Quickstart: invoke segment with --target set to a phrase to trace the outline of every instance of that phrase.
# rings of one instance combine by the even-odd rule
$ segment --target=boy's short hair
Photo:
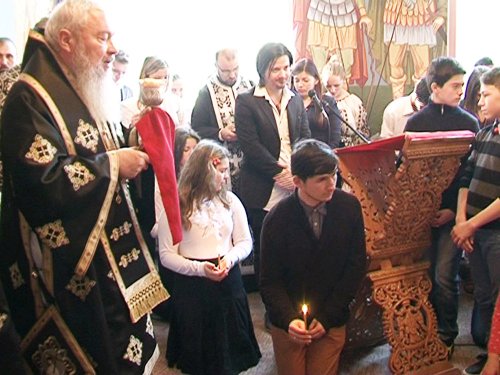
[[[500,67],[495,67],[493,68],[492,68],[486,72],[481,76],[481,83],[485,85],[490,85],[495,86],[499,91],[500,89]]]
[[[291,157],[291,169],[292,175],[297,176],[303,181],[304,181],[311,177],[318,175],[335,173],[338,165],[338,158],[330,147],[324,142],[313,139],[304,139],[295,144]]]
[[[461,74],[463,76],[466,72],[458,62],[454,58],[442,56],[434,59],[430,64],[426,76],[427,85],[430,92],[432,92],[431,85],[435,82],[439,87],[443,87],[446,82],[450,80],[453,76]]]

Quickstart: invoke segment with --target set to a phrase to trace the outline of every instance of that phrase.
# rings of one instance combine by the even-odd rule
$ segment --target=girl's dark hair
[[[296,76],[303,72],[304,72],[314,77],[318,81],[315,85],[314,89],[319,99],[322,97],[322,89],[321,78],[318,70],[314,62],[310,59],[303,58],[303,59],[298,60],[295,64],[292,69],[292,76]]]
[[[292,69],[292,77],[294,77],[304,72],[309,75],[313,77],[317,82],[314,87],[314,91],[315,91],[318,98],[322,98],[322,87],[321,78],[318,70],[316,66],[313,61],[309,59],[305,58],[298,60]],[[323,127],[324,118],[322,114],[323,108],[319,107],[317,103],[313,102],[316,109],[317,120]],[[294,87],[294,81],[292,78],[292,88]]]
[[[474,68],[474,69],[468,79],[466,86],[464,97],[463,108],[473,115],[473,116],[478,117],[479,108],[478,103],[480,94],[481,78],[483,74],[490,70],[487,66],[478,66]]]
[[[177,177],[179,177],[180,171],[180,163],[182,159],[185,146],[187,140],[191,138],[196,140],[198,144],[201,139],[200,137],[193,129],[184,127],[179,127],[175,129],[174,157],[175,170]]]
[[[285,45],[281,43],[267,43],[259,50],[256,61],[256,66],[259,77],[259,86],[264,86],[266,79],[266,73],[268,69],[273,66],[276,60],[280,57],[285,55],[289,57],[290,65],[293,63],[293,57],[291,53]]]

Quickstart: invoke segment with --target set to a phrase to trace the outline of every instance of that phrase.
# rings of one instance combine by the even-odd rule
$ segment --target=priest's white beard
[[[83,47],[79,46],[75,52],[73,64],[76,81],[77,90],[87,108],[95,121],[102,122],[108,122],[112,124],[118,124],[120,120],[120,104],[116,86],[113,81],[111,69],[106,70],[102,64],[93,66],[86,55]]]

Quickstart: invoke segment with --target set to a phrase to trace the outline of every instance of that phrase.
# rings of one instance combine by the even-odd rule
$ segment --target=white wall
[[[495,0],[457,0],[457,14],[456,57],[468,73],[471,71],[473,66],[476,61],[485,56],[491,57],[496,65],[500,66],[500,45],[499,41],[500,37],[500,3]]]
[[[146,0],[134,1],[108,0],[103,2],[110,6],[113,24],[116,33],[114,38],[116,46],[127,51],[131,57],[130,69],[126,79],[131,86],[135,88],[144,57],[151,55],[157,55],[166,59],[173,73],[179,73],[183,78],[187,99],[194,102],[198,91],[204,84],[208,76],[213,72],[215,50],[224,47],[236,47],[240,50],[241,72],[252,79],[256,78],[255,58],[259,48],[267,42],[284,42],[292,51],[294,46],[294,38],[291,32],[292,18],[292,0],[195,0],[191,1],[179,0]],[[0,20],[0,35],[10,36],[16,42],[21,54],[28,30],[40,18],[49,12],[47,4],[52,4],[53,0],[2,0]]]
[[[215,51],[223,47],[237,47],[240,54],[240,72],[251,79],[256,77],[255,59],[259,48],[267,42],[282,42],[293,51],[294,45],[294,38],[291,32],[292,24],[292,0],[215,0],[173,1],[141,0],[138,10],[127,2],[116,0],[111,0],[116,8],[116,31],[115,44],[128,52],[132,60],[127,80],[135,82],[138,77],[144,56],[158,55],[166,59],[173,73],[181,74],[184,82],[187,99],[194,101],[200,88],[204,85],[208,76],[214,71]]]
[[[0,16],[0,36],[9,38],[14,39],[15,37],[15,17],[12,16],[15,14],[14,4],[14,0],[4,0],[2,2]]]
[[[35,23],[43,17],[48,16],[54,0],[2,0],[0,7],[0,36],[4,37],[8,37],[14,41],[18,49],[19,60],[21,57],[30,27],[31,29]]]
[[[180,74],[185,81],[187,98],[193,100],[208,75],[213,72],[214,52],[219,48],[225,46],[235,46],[240,50],[241,70],[244,75],[256,80],[255,57],[260,46],[269,41],[284,42],[292,51],[294,47],[294,37],[292,31],[292,0],[174,0],[145,0],[135,1],[107,0],[113,11],[116,32],[115,41],[118,47],[127,50],[133,59],[127,79],[134,86],[144,57],[150,55],[158,55],[164,57],[169,63],[173,72]],[[489,56],[500,66],[500,50],[497,46],[500,3],[493,0],[457,0],[457,32],[456,57],[469,73],[475,61],[484,56]],[[0,16],[0,36],[10,36],[21,48],[25,40],[28,28],[48,12],[52,0],[2,0]]]

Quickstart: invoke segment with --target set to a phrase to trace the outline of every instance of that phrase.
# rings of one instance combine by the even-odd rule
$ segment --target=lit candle
[[[303,319],[305,324],[305,328],[307,331],[307,320],[308,308],[307,304],[303,304],[302,307]]]

